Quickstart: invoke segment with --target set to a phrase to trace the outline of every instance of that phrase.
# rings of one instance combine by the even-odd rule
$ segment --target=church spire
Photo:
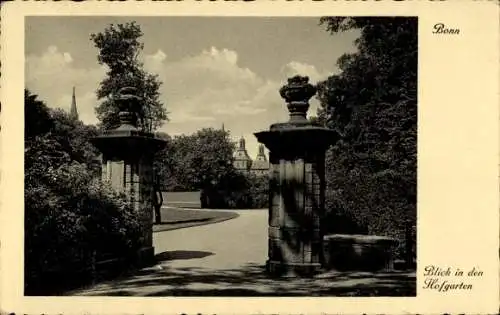
[[[239,144],[239,149],[242,150],[246,150],[245,145],[245,138],[244,140],[243,135],[240,139]]]
[[[76,120],[78,120],[78,113],[76,103],[75,88],[73,85],[72,101],[70,111],[70,117]]]
[[[264,150],[264,146],[265,145],[261,144],[259,146],[258,155],[260,156],[264,156],[265,158]]]

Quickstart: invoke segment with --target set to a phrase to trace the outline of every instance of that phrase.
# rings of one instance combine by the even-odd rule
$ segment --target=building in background
[[[233,164],[236,169],[244,173],[248,173],[250,170],[252,163],[252,161],[246,149],[245,143],[245,139],[242,137],[239,141],[239,146],[236,151],[234,155],[234,160]]]
[[[260,144],[257,158],[256,156],[255,162],[251,159],[246,149],[246,143],[243,137],[239,141],[239,146],[236,151],[234,155],[234,167],[239,171],[245,174],[252,174],[258,176],[264,176],[268,174],[269,167],[269,163],[264,151],[264,146]]]
[[[264,145],[260,144],[259,146],[259,150],[256,159],[252,163],[251,167],[250,172],[256,176],[264,176],[268,175],[269,169],[269,162],[264,152]]]

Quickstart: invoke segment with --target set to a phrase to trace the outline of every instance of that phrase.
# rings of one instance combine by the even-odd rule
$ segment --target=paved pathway
[[[207,256],[201,258],[179,259],[175,257],[171,260],[162,262],[162,265],[174,268],[185,267],[201,267],[222,270],[229,268],[238,268],[250,263],[264,264],[267,257],[267,210],[248,210],[230,211],[239,213],[238,218],[218,223],[158,233],[153,234],[153,244],[155,248],[155,254],[161,255],[173,252],[170,256],[174,256],[176,252],[181,253],[185,252],[187,257],[191,251],[194,257],[200,256],[205,252]]]
[[[69,295],[158,296],[335,296],[408,296],[415,295],[415,273],[368,273],[352,272],[346,273],[332,272],[319,275],[312,279],[271,279],[265,274],[264,266],[267,255],[267,210],[239,210],[237,218],[219,223],[169,231],[155,233],[153,239],[158,263],[155,267],[146,268],[126,277],[102,283],[86,289],[71,292]]]

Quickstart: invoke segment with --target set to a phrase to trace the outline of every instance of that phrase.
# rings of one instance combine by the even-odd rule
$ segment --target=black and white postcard
[[[1,311],[6,313],[45,314],[210,314],[493,313],[499,311],[498,110],[499,76],[499,5],[494,2],[290,1],[185,1],[63,2],[8,2],[2,6],[2,184]]]

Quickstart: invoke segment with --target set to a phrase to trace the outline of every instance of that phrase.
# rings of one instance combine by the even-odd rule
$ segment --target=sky
[[[160,89],[161,99],[168,112],[169,120],[159,130],[171,135],[190,134],[201,128],[221,128],[223,123],[235,142],[242,136],[246,139],[248,153],[254,159],[258,150],[258,144],[253,133],[267,129],[273,123],[287,121],[288,113],[285,104],[278,91],[288,77],[298,74],[309,76],[312,83],[316,83],[339,71],[335,63],[342,54],[355,51],[354,41],[359,34],[355,31],[331,35],[319,24],[319,17],[108,17],[70,16],[64,17],[27,17],[25,39],[25,86],[50,107],[70,110],[72,87],[76,87],[76,98],[80,119],[88,124],[97,122],[94,109],[98,102],[95,92],[107,69],[97,63],[97,51],[90,39],[90,34],[103,31],[108,25],[136,21],[140,26],[144,34],[141,40],[144,44],[144,49],[140,57],[147,71],[158,75],[163,84]],[[313,99],[308,114],[314,115],[318,106],[317,100]]]

